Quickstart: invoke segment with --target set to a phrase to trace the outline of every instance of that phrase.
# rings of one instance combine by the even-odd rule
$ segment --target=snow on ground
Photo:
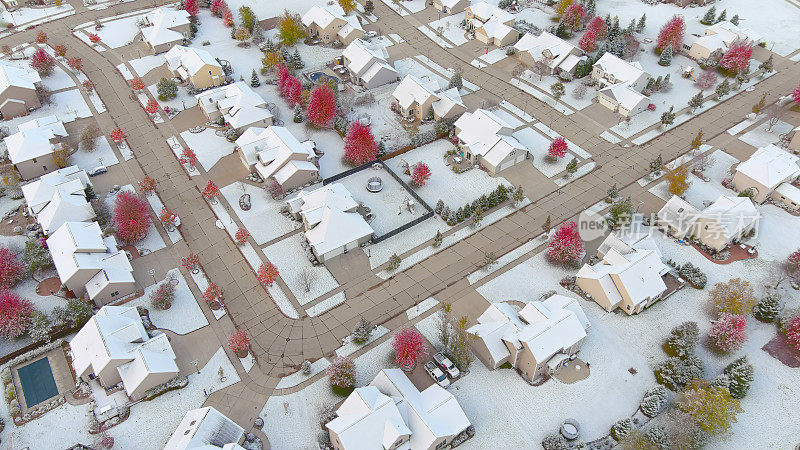
[[[140,30],[137,23],[146,12],[134,15],[109,21],[103,22],[103,27],[99,30],[95,30],[93,26],[85,31],[96,34],[101,37],[101,42],[110,48],[115,49],[132,43],[136,37]],[[83,33],[75,33],[79,35]]]
[[[323,357],[311,363],[311,372],[307,375],[303,374],[302,371],[298,371],[290,375],[283,377],[276,386],[276,389],[283,389],[296,386],[325,370],[330,364],[330,363],[327,359]]]
[[[429,23],[430,28],[439,33],[439,27],[441,27],[442,36],[456,46],[459,46],[466,43],[467,39],[465,36],[466,32],[460,25],[464,18],[464,13],[460,13],[449,16],[442,17],[441,19],[435,20]],[[428,28],[424,26],[419,29]]]
[[[497,108],[491,111],[507,123],[515,130],[525,124],[516,116],[502,108]]]
[[[442,48],[449,49],[453,47],[448,41],[441,37],[440,37],[438,33],[430,28],[426,24],[418,27],[421,32],[433,41]]]
[[[163,110],[166,107],[173,111],[182,111],[196,106],[198,102],[197,98],[193,95],[189,94],[187,88],[184,86],[178,86],[177,94],[175,98],[164,100],[159,100],[157,92],[157,85],[153,84],[147,88],[153,97],[158,101],[159,105]]]
[[[763,115],[759,115],[754,118],[749,117],[743,120],[727,130],[726,130],[728,134],[735,136],[745,129],[749,127],[758,121],[758,119],[763,118]]]
[[[515,116],[526,122],[532,122],[536,120],[535,118],[518,107],[512,104],[505,100],[500,103],[499,107],[506,110],[510,112]],[[500,110],[499,108],[495,113]]]
[[[138,76],[143,77],[151,71],[165,64],[166,62],[163,54],[159,54],[155,55],[150,55],[128,61],[128,62]]]
[[[398,77],[402,79],[409,74],[414,75],[424,82],[432,81],[437,83],[440,89],[445,88],[449,82],[449,77],[447,78],[435,72],[413,58],[406,58],[395,61],[394,66],[398,73]]]
[[[564,186],[569,183],[574,181],[583,176],[591,172],[595,168],[596,164],[594,161],[592,161],[578,167],[576,172],[567,176],[557,178],[552,181],[558,186]]]
[[[311,317],[316,317],[342,304],[346,301],[346,297],[344,292],[340,292],[328,298],[313,305],[306,310],[306,313]]]
[[[301,246],[305,239],[303,233],[296,233],[263,249],[264,253],[270,261],[277,267],[281,277],[288,286],[300,304],[304,305],[340,286],[324,265],[313,266],[306,256],[306,250]]]
[[[478,271],[472,273],[467,276],[467,278],[470,284],[474,284],[489,275],[503,268],[516,259],[533,250],[537,247],[545,243],[545,235],[543,234],[538,237],[533,238],[509,252],[499,257],[495,263]]]
[[[42,78],[42,85],[52,92],[63,89],[74,87],[75,83],[71,76],[63,69],[57,65],[56,65],[50,75]]]
[[[227,3],[232,11],[238,11],[241,6],[247,6],[251,8],[257,17],[261,20],[279,16],[288,8],[290,10],[302,15],[306,12],[314,5],[324,6],[327,3],[323,0],[294,0],[289,3],[277,2],[258,0],[228,0]]]
[[[352,335],[349,335],[343,339],[343,345],[335,350],[335,354],[339,357],[348,356],[388,333],[390,330],[382,325],[378,325],[372,332],[368,340],[362,344],[357,344],[352,341]]]
[[[531,165],[548,178],[551,178],[564,171],[572,155],[569,153],[562,158],[551,160],[548,157],[548,149],[552,140],[530,126],[514,133],[513,136],[528,149],[532,157]]]
[[[167,277],[155,284],[146,287],[144,295],[127,303],[126,306],[142,306],[148,309],[151,321],[155,327],[170,330],[178,334],[186,334],[206,326],[208,322],[181,272],[176,268],[167,272]],[[178,281],[175,290],[175,298],[170,309],[163,310],[151,304],[150,297],[160,284],[169,279],[173,277]]]
[[[429,310],[439,305],[439,301],[432,297],[429,297],[418,304],[407,309],[406,311],[407,319],[412,320],[420,316]]]
[[[570,115],[574,113],[573,109],[559,102],[556,102],[555,98],[550,95],[549,91],[549,87],[546,89],[540,89],[531,85],[530,83],[527,83],[518,78],[512,78],[509,83],[516,86],[525,92],[531,95],[537,99],[550,106],[565,115]],[[521,75],[525,78],[531,78],[527,71]],[[538,76],[534,77],[538,80]]]
[[[235,144],[228,141],[225,137],[217,135],[214,129],[207,128],[199,133],[193,133],[187,130],[179,134],[189,148],[191,148],[196,154],[200,164],[207,172],[223,157],[233,153]]]
[[[50,105],[44,105],[25,116],[16,117],[9,120],[0,121],[0,125],[9,128],[9,134],[17,133],[19,124],[53,115],[66,124],[80,118],[92,117],[92,113],[78,89],[69,90],[52,94]]]
[[[175,136],[172,136],[166,140],[168,146],[169,146],[176,158],[180,159],[184,148],[182,144],[178,140]],[[181,164],[188,173],[189,173],[190,177],[201,175],[197,167],[193,167],[186,163]]]
[[[148,229],[146,237],[134,244],[135,247],[143,256],[150,252],[154,252],[167,247],[152,220],[150,226]],[[135,188],[129,184],[123,186],[117,191],[112,191],[108,193],[104,201],[110,211],[114,212],[114,203],[118,194],[123,191],[135,193]],[[123,245],[120,241],[118,245]]]
[[[477,58],[487,64],[494,64],[504,59],[508,56],[505,48],[497,48]]]
[[[146,198],[156,216],[160,216],[161,213],[165,207],[163,203],[159,197],[155,194],[146,195]],[[178,241],[182,240],[182,236],[177,228],[172,231],[165,228],[165,231],[173,244],[178,242]]]
[[[23,7],[15,11],[9,11],[3,8],[2,15],[2,20],[15,25],[28,24],[32,22],[43,23],[67,15],[74,14],[74,8],[66,2],[60,6],[53,6],[41,8]]]
[[[776,144],[780,138],[781,135],[788,133],[794,129],[794,126],[788,123],[781,121],[779,121],[772,126],[770,131],[767,131],[770,125],[766,122],[760,124],[750,131],[749,131],[738,138],[740,140],[757,148],[764,147],[770,144]]]
[[[393,99],[392,93],[398,84],[393,83],[368,91],[375,97],[375,101],[369,104],[363,105],[353,105],[352,110],[347,113],[347,119],[351,121],[364,120],[369,120],[371,130],[374,136],[382,140],[387,151],[391,151],[391,149],[401,148],[410,144],[410,134],[401,124],[398,120],[399,116],[391,110],[390,106]]]
[[[591,105],[596,95],[596,90],[592,87],[587,87],[585,95],[579,99],[574,97],[573,92],[576,87],[582,81],[573,81],[575,82],[565,83],[565,93],[559,101],[565,103],[576,110],[580,110]],[[534,86],[540,90],[542,94],[537,94],[536,97],[541,99],[542,96],[546,96],[550,100],[545,100],[546,103],[555,102],[554,98],[550,95],[551,91],[550,87],[559,80],[553,76],[546,76],[540,77],[529,70],[525,70],[520,77],[520,79]]]
[[[101,166],[109,167],[118,164],[119,161],[106,137],[101,135],[95,142],[95,149],[90,152],[81,147],[71,155],[71,164],[79,167],[80,169],[88,171]]]
[[[55,295],[49,295],[49,292],[42,292],[43,295],[39,295],[36,291],[39,282],[32,278],[26,278],[13,286],[11,290],[20,296],[31,301],[35,309],[48,314],[57,306],[66,306],[66,299]],[[0,339],[0,355],[5,355],[22,348],[34,342],[28,335],[24,335],[16,339]],[[17,251],[21,250],[24,244],[27,239],[22,236],[3,236],[0,240],[0,245]],[[40,280],[57,276],[55,269],[51,269],[37,274],[36,278]]]
[[[402,16],[406,16],[423,10],[425,7],[426,0],[411,0],[396,2],[393,0],[380,0],[385,4]]]
[[[455,149],[454,145],[449,141],[441,139],[417,148],[387,161],[392,170],[402,177],[403,171],[400,165],[403,160],[410,165],[420,161],[425,162],[430,168],[432,175],[425,186],[416,189],[416,193],[421,197],[433,208],[440,199],[453,210],[461,206],[491,192],[501,184],[512,186],[504,177],[492,177],[480,169],[473,169],[457,175],[445,162],[444,155],[446,151]]]
[[[285,202],[272,199],[268,193],[259,187],[241,182],[235,182],[219,189],[223,195],[258,245],[262,245],[298,228],[298,224],[280,213],[280,209],[284,206]],[[251,204],[251,209],[246,212],[239,207],[239,199],[245,193],[250,194]]]
[[[689,174],[690,187],[684,195],[686,201],[701,210],[718,199],[720,195],[736,196],[736,193],[722,186],[721,181],[725,178],[731,177],[729,170],[734,164],[739,163],[737,159],[721,150],[716,150],[711,156],[714,161],[711,167],[705,169],[705,175],[710,179],[707,183],[692,173]],[[666,201],[673,195],[668,192],[667,180],[664,180],[649,189],[652,194]]]

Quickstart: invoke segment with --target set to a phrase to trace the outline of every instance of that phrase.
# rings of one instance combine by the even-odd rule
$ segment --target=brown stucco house
[[[168,67],[172,71],[175,76],[186,82],[190,83],[196,88],[201,90],[224,84],[226,78],[221,65],[208,51],[196,48],[190,48],[182,46],[173,46],[165,55]]]
[[[2,114],[2,119],[7,120],[16,117],[26,115],[32,110],[41,106],[39,98],[37,94],[37,87],[41,81],[40,76],[35,70],[15,64],[12,62],[4,60],[0,60],[0,114]]]
[[[364,31],[357,16],[353,15],[345,16],[343,10],[337,5],[322,6],[314,5],[301,17],[301,21],[306,28],[307,36],[313,39],[318,39],[324,44],[329,44],[337,41],[344,45],[348,45],[357,39],[364,37]]]
[[[693,238],[714,251],[720,251],[754,231],[758,225],[761,216],[750,198],[721,195],[717,200],[702,211],[679,197],[673,195],[657,214],[656,225],[668,234],[680,239],[687,237]]]

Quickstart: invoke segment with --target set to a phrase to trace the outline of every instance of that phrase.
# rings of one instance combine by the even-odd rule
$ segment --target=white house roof
[[[234,444],[231,448],[242,449],[238,442],[244,434],[244,429],[213,407],[209,406],[188,411],[165,446],[163,450],[181,450],[200,449],[209,450],[222,448],[227,449],[229,444]]]
[[[237,129],[272,118],[272,114],[267,108],[267,104],[261,96],[257,93],[245,82],[241,81],[224,86],[220,86],[194,95],[207,114],[216,110],[223,114],[225,121]]]
[[[78,179],[73,179],[56,187],[51,199],[39,208],[36,213],[37,222],[40,224],[45,235],[49,235],[59,227],[67,222],[83,222],[91,220],[95,217],[95,213],[91,205],[86,199],[82,182]]]
[[[294,160],[308,162],[316,171],[316,166],[310,162],[316,155],[312,149],[300,142],[285,127],[271,126],[267,128],[249,127],[236,141],[240,153],[250,165],[254,165],[258,173],[265,179],[275,175],[280,170],[290,161]],[[307,165],[299,165],[304,170],[310,170]]]
[[[428,79],[424,80],[409,74],[403,79],[393,92],[394,97],[403,109],[407,109],[415,102],[422,106],[430,97],[439,98],[435,93],[438,89],[438,84],[433,80]]]
[[[664,223],[679,231],[680,233],[684,233],[690,230],[700,216],[700,211],[692,205],[681,198],[677,196],[673,195],[657,214],[659,222]]]
[[[621,106],[630,111],[633,111],[644,106],[649,103],[649,98],[634,89],[630,87],[629,83],[624,82],[623,82],[608,86],[598,92],[602,93],[615,101]]]
[[[357,16],[354,15],[344,16],[344,20],[347,22],[337,33],[338,36],[343,39],[347,39],[351,34],[356,33],[360,37],[364,36],[364,31],[359,21]]]
[[[771,190],[786,181],[791,180],[800,176],[800,166],[797,164],[800,158],[787,152],[771,143],[770,145],[757,149],[755,153],[747,160],[741,163],[736,167],[736,171],[750,178]]]
[[[760,215],[752,201],[749,197],[737,197],[721,195],[715,202],[705,209],[702,213],[702,218],[712,220],[718,223],[729,238],[737,235],[759,220]]]
[[[189,14],[186,10],[165,7],[161,7],[145,15],[145,20],[151,25],[142,29],[142,35],[145,41],[154,46],[177,41],[183,39],[183,34],[172,29],[190,24],[189,23]]]
[[[594,265],[585,264],[575,276],[581,278],[597,279],[610,299],[617,302],[622,301],[623,291],[629,295],[633,304],[637,305],[649,299],[655,298],[667,289],[661,276],[669,270],[662,261],[659,253],[653,250],[637,250],[631,253],[624,254],[612,247],[604,256],[602,262]]]
[[[318,172],[317,166],[308,161],[291,160],[273,174],[277,182],[282,185],[287,181],[295,174],[299,172]]]
[[[381,71],[388,71],[394,74],[395,79],[398,72],[388,62],[380,61],[376,61],[365,71],[361,77],[364,81],[368,83],[376,77]]]
[[[8,150],[8,156],[12,163],[16,164],[53,153],[55,146],[53,140],[57,137],[64,137],[68,136],[67,132],[62,122],[56,119],[54,115],[25,122],[19,125],[19,131],[9,136],[4,139]]]
[[[789,183],[783,183],[775,189],[775,192],[795,203],[800,204],[800,189]]]
[[[169,69],[176,72],[182,68],[191,76],[195,75],[207,65],[217,67],[221,69],[219,62],[206,50],[198,48],[191,48],[183,46],[175,46],[165,53],[165,58],[167,62]]]
[[[358,212],[345,212],[335,207],[323,206],[319,223],[305,232],[306,238],[318,254],[323,254],[372,235],[374,231]]]
[[[358,207],[358,203],[354,200],[352,196],[345,186],[340,183],[333,183],[311,191],[302,191],[296,196],[287,201],[289,208],[292,213],[298,213],[304,215],[309,224],[319,223],[322,207],[329,206],[344,211],[351,211]]]
[[[395,401],[390,397],[380,392],[376,386],[358,387],[342,404],[337,410],[337,417],[328,423],[326,427],[337,435],[343,447],[349,450],[358,449],[370,450],[380,448],[391,448],[392,444],[401,436],[410,435],[411,431],[406,424]]]
[[[324,30],[326,28],[336,19],[344,20],[343,11],[338,5],[321,6],[313,5],[301,18],[301,22],[307,27],[315,24]]]
[[[342,54],[349,62],[347,68],[360,77],[376,62],[381,61],[386,62],[389,57],[384,47],[380,46],[372,46],[361,39],[357,39],[345,48]]]
[[[32,214],[37,214],[51,201],[59,186],[72,181],[79,181],[82,190],[91,185],[87,173],[76,166],[69,166],[44,175],[37,180],[22,186],[23,195]]]
[[[483,31],[489,39],[495,39],[502,40],[512,33],[516,32],[516,30],[502,21],[495,19],[496,20],[491,20],[485,23],[478,28]]]
[[[527,148],[511,135],[512,128],[507,122],[488,110],[479,109],[472,113],[463,113],[455,123],[458,138],[463,141],[473,154],[482,156],[489,164],[496,166],[515,151],[527,151]]]
[[[432,107],[436,115],[440,117],[446,117],[457,105],[466,110],[466,106],[463,101],[457,87],[454,87],[439,93],[439,100],[432,103]]]
[[[758,43],[763,37],[751,29],[738,26],[729,21],[722,21],[711,25],[705,29],[705,35],[715,34],[721,36],[724,42],[726,47],[731,43],[737,39],[746,40],[751,40]]]
[[[23,67],[10,61],[4,60],[0,60],[0,92],[4,91],[8,88],[13,86],[28,89],[36,89],[35,84],[41,82],[41,78],[37,72],[31,68]]]
[[[594,67],[599,66],[605,74],[612,74],[617,82],[635,84],[643,78],[648,78],[649,76],[642,68],[638,62],[627,62],[607,51],[594,65]]]
[[[448,9],[453,8],[459,3],[463,0],[438,0],[442,5],[447,7]]]
[[[485,0],[480,2],[470,5],[470,9],[475,17],[475,18],[484,23],[493,20],[498,20],[502,22],[514,21],[514,16],[510,13],[486,2]]]

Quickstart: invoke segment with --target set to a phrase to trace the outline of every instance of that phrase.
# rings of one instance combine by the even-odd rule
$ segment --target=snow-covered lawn
[[[517,129],[525,124],[515,115],[502,108],[495,108],[492,112],[507,123],[514,129]]]
[[[180,134],[187,146],[195,152],[201,166],[208,172],[223,157],[233,153],[235,144],[228,141],[225,137],[217,135],[214,129],[207,128],[199,133],[193,133],[187,130]]]
[[[23,7],[15,11],[9,11],[3,8],[2,15],[2,20],[15,25],[28,24],[32,22],[41,23],[68,15],[74,14],[74,8],[65,2],[60,6],[52,6],[41,8]]]
[[[750,131],[739,137],[740,140],[757,148],[764,147],[770,144],[776,144],[782,134],[788,133],[794,129],[794,126],[783,121],[779,121],[773,125],[770,131],[767,131],[770,125],[766,122],[760,124]]]
[[[465,36],[466,32],[460,25],[464,18],[464,14],[461,13],[440,18],[429,23],[430,28],[438,33],[441,26],[442,36],[456,46],[464,44],[468,41]]]
[[[484,194],[488,194],[502,184],[512,186],[504,177],[492,177],[480,169],[473,169],[457,175],[445,162],[444,153],[456,147],[447,140],[442,139],[417,148],[387,161],[387,163],[395,173],[403,177],[403,170],[400,165],[403,160],[411,165],[421,161],[428,165],[432,174],[425,186],[416,189],[416,193],[421,197],[433,208],[440,199],[453,210],[467,203],[470,203]]]
[[[300,226],[298,224],[280,213],[280,209],[284,206],[285,202],[272,199],[270,195],[261,188],[242,182],[236,182],[221,188],[221,192],[245,227],[253,237],[257,244],[261,245],[292,231]],[[239,207],[239,199],[245,193],[250,194],[251,204],[251,209],[246,212]]]
[[[28,115],[0,121],[0,126],[8,127],[10,134],[17,133],[19,124],[53,115],[66,124],[80,118],[92,117],[92,112],[78,89],[72,89],[53,94],[50,99],[51,103],[36,109]]]
[[[380,0],[385,4],[402,16],[406,16],[423,10],[425,7],[426,0],[407,0],[405,1],[401,0],[397,2],[393,0]]]
[[[713,160],[713,164],[709,167],[705,169],[704,174],[711,180],[706,182],[691,173],[689,175],[690,187],[684,195],[686,201],[701,210],[718,199],[720,195],[735,196],[735,192],[724,187],[721,183],[724,178],[730,177],[730,168],[739,161],[734,157],[721,150],[717,150],[710,155]],[[665,201],[669,199],[673,195],[668,192],[668,185],[666,179],[650,188],[649,192]]]
[[[88,171],[101,166],[109,167],[118,164],[119,161],[110,144],[105,136],[101,136],[95,140],[95,149],[90,152],[81,147],[71,155],[71,164],[79,167],[80,169]]]
[[[119,48],[132,43],[140,30],[136,23],[144,16],[146,12],[130,16],[103,22],[103,27],[99,30],[95,30],[93,26],[85,29],[86,33],[94,33],[100,36],[102,43],[113,49]],[[76,32],[76,35],[83,33]]]
[[[50,75],[42,78],[42,85],[51,91],[55,91],[76,86],[75,83],[71,76],[62,68],[56,65]]]
[[[551,104],[555,104],[555,100],[551,95],[551,86],[558,81],[557,77],[551,76],[540,76],[529,70],[526,70],[521,74],[520,79],[539,89],[535,95],[539,99],[546,98],[545,103]],[[587,87],[585,95],[581,98],[575,98],[573,92],[576,87],[582,81],[578,80],[564,84],[565,88],[565,95],[561,97],[560,102],[565,103],[576,110],[580,110],[591,105],[593,99],[596,95],[596,90],[592,87]],[[532,92],[530,88],[525,91]]]
[[[151,208],[156,216],[160,216],[165,207],[163,203],[157,194],[146,195],[146,198],[151,207]],[[165,228],[165,231],[173,244],[178,242],[178,241],[182,240],[182,236],[179,230],[175,228],[171,231]]]
[[[542,134],[542,133],[531,127],[528,127],[514,133],[513,136],[528,149],[531,154],[533,166],[549,179],[565,170],[567,165],[571,159],[571,154],[568,153],[565,157],[556,159],[554,162],[547,158],[548,150],[552,140]]]
[[[373,135],[378,139],[383,141],[387,152],[397,148],[401,148],[410,144],[410,134],[398,121],[399,116],[389,109],[393,99],[392,93],[398,84],[395,83],[368,91],[375,97],[375,101],[369,104],[359,105],[353,105],[352,110],[347,113],[348,120],[353,121],[361,119],[368,118]]]
[[[436,31],[433,30],[426,25],[418,26],[418,28],[421,32],[433,41],[442,48],[449,49],[453,47],[448,41],[438,35]]]
[[[394,62],[394,67],[398,73],[398,77],[402,79],[407,75],[411,74],[419,78],[424,82],[428,82],[430,80],[437,83],[440,89],[445,88],[449,82],[449,79],[435,72],[413,58],[405,58]]]
[[[144,76],[151,71],[167,63],[162,53],[157,55],[150,55],[128,61],[130,65],[138,76]]]
[[[159,105],[163,110],[166,107],[173,111],[182,111],[196,106],[198,102],[197,98],[193,95],[189,94],[186,87],[182,86],[178,86],[177,96],[171,99],[163,100],[158,99],[157,89],[157,85],[153,84],[147,88],[153,97],[158,101]]]
[[[338,287],[339,285],[324,264],[313,266],[306,256],[306,252],[302,245],[305,240],[303,233],[297,233],[263,249],[264,253],[270,261],[277,267],[281,277],[288,286],[300,304],[304,305]]]
[[[127,303],[130,306],[142,306],[148,309],[151,321],[155,327],[170,330],[178,334],[187,334],[209,324],[197,301],[180,271],[176,268],[167,272],[167,277],[155,284],[146,287],[144,295]],[[151,305],[150,297],[160,284],[171,277],[178,281],[175,290],[175,298],[170,308],[166,311]]]
[[[146,237],[134,244],[135,248],[144,256],[149,252],[153,252],[167,247],[163,240],[156,227],[154,222],[151,221],[150,227],[148,229]],[[117,191],[112,191],[108,193],[104,201],[109,210],[113,212],[114,210],[114,204],[117,196],[121,191],[135,192],[134,187],[129,184],[123,186]],[[118,245],[123,245],[120,241]],[[159,220],[154,218],[153,220]]]
[[[352,341],[352,335],[349,335],[343,339],[343,345],[335,350],[335,354],[340,357],[343,356],[348,356],[353,353],[354,353],[363,347],[368,345],[372,342],[387,334],[390,330],[379,324],[372,332],[366,342],[362,344],[358,344]]]
[[[294,0],[288,3],[258,0],[229,0],[227,3],[232,11],[238,11],[241,6],[247,6],[251,8],[257,17],[261,20],[280,16],[286,8],[300,14],[303,14],[314,5],[324,6],[327,3],[323,0]]]
[[[340,292],[332,296],[313,305],[306,310],[306,313],[311,317],[315,317],[320,315],[342,304],[346,301],[346,297],[344,292]]]
[[[298,371],[281,379],[275,389],[283,389],[296,386],[325,370],[330,363],[327,359],[323,357],[311,363],[311,372],[307,375],[303,374],[302,371]]]
[[[478,59],[483,62],[490,65],[498,62],[506,58],[507,58],[506,49],[504,48],[497,48],[479,57]]]

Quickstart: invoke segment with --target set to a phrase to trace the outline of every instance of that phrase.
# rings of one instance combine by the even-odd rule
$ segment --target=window
[[[47,171],[48,170],[46,165],[44,165],[42,166],[44,171]]]
[[[116,291],[111,293],[111,297],[115,297],[115,296],[119,295],[119,291]]]
[[[32,163],[34,163],[38,162],[37,161],[36,157],[35,159],[34,157],[32,161],[34,162]]]
[[[704,229],[707,230],[708,230],[709,226],[710,225],[705,225]]]
[[[445,439],[438,444],[437,445],[435,448],[438,449],[444,447],[447,443]]]
[[[196,421],[197,420],[193,420],[190,422],[190,426],[191,426],[195,425]]]
[[[629,310],[631,309],[630,305],[626,305],[626,309]]]

